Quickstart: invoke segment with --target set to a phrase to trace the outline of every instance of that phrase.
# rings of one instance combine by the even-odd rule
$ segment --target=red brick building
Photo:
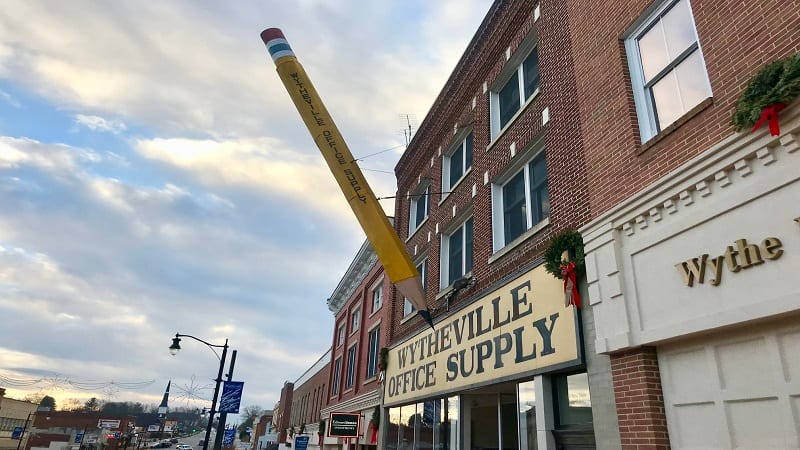
[[[335,316],[335,322],[326,405],[321,411],[321,418],[329,422],[330,412],[359,413],[362,417],[359,433],[360,437],[347,440],[327,437],[326,432],[325,447],[351,449],[374,448],[378,441],[373,442],[369,424],[373,413],[380,403],[381,386],[379,366],[379,350],[387,345],[390,328],[392,307],[391,298],[391,284],[370,244],[365,242],[328,300],[328,306]]]
[[[589,220],[588,184],[576,102],[577,88],[566,2],[496,1],[490,9],[395,169],[398,178],[397,227],[423,274],[435,324],[433,331],[406,308],[396,308],[393,322],[399,324],[390,347],[384,403],[387,407],[383,447],[390,450],[431,444],[436,448],[618,448],[620,444],[608,357],[594,352],[593,315],[565,303],[562,281],[545,271],[543,255],[553,236],[565,230],[574,230]]]
[[[796,344],[799,334],[800,293],[791,275],[800,272],[797,200],[800,196],[798,137],[800,122],[800,106],[796,100],[780,113],[780,135],[771,136],[766,125],[752,134],[749,129],[737,133],[731,124],[734,109],[749,80],[768,63],[800,52],[800,5],[795,1],[738,2],[726,0],[635,1],[591,3],[567,0],[577,93],[575,107],[578,113],[589,187],[587,195],[591,221],[582,227],[587,260],[588,306],[594,311],[598,352],[611,357],[622,448],[796,448],[800,442],[798,409],[791,406],[799,394]]]
[[[293,383],[294,387],[291,406],[291,416],[289,428],[294,430],[291,441],[298,435],[309,435],[309,447],[319,447],[319,423],[321,419],[320,412],[327,403],[328,382],[330,374],[331,351],[328,351],[313,365]]]

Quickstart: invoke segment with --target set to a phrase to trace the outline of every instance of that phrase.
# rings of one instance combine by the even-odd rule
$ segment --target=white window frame
[[[490,88],[490,133],[492,143],[504,133],[535,98],[541,93],[541,59],[538,64],[540,76],[540,82],[527,98],[525,96],[523,63],[533,51],[538,52],[538,44],[535,32],[531,32],[523,41],[515,52],[510,58]],[[513,77],[517,77],[519,85],[520,107],[504,126],[501,127],[499,92]]]
[[[351,334],[355,333],[359,329],[360,325],[361,315],[361,306],[353,309],[350,315]]]
[[[427,288],[427,277],[428,261],[426,256],[416,265],[416,267],[420,275],[423,289],[423,292],[425,292]],[[403,318],[405,319],[413,315],[416,311],[409,299],[404,297],[403,314]]]
[[[675,70],[678,64],[697,51],[704,66],[704,80],[708,89],[709,97],[713,96],[706,66],[699,38],[692,8],[689,0],[667,0],[645,12],[629,31],[625,32],[625,44],[640,133],[641,141],[646,142],[660,133],[656,110],[650,89],[646,87],[641,54],[639,49],[638,40],[648,31],[673,7],[681,1],[686,1],[690,14],[691,24],[695,34],[695,43],[681,55],[667,65],[665,69],[649,83],[654,84]],[[694,106],[685,109],[684,114],[691,110]]]
[[[427,221],[430,213],[430,203],[431,183],[426,183],[420,185],[414,193],[410,194],[409,211],[409,230],[408,234],[409,238]],[[423,201],[425,205],[425,216],[420,219],[417,216],[417,205]]]
[[[540,157],[545,158],[545,150],[543,144],[543,138],[539,137],[532,142],[529,148],[517,155],[517,159],[505,169],[503,173],[494,180],[491,185],[492,197],[493,252],[497,252],[507,247],[512,247],[534,234],[549,224],[549,214],[545,216],[538,223],[533,223],[531,198],[530,193],[530,163]],[[524,175],[527,229],[512,241],[506,242],[504,216],[503,187],[522,171]],[[550,178],[548,173],[546,179]]]
[[[378,372],[380,345],[380,323],[376,323],[368,332],[368,342],[366,376],[367,379],[377,376]],[[375,340],[373,343],[373,336],[375,336]]]
[[[346,335],[346,323],[341,323],[337,329],[337,347],[343,345],[345,341]]]
[[[344,384],[344,389],[347,390],[352,388],[355,384],[355,376],[357,361],[357,344],[352,344],[347,350],[345,354],[347,361],[347,367],[345,375]],[[350,359],[352,354],[352,360]]]
[[[442,233],[440,239],[440,288],[444,289],[451,285],[453,281],[449,281],[449,271],[450,267],[449,254],[449,243],[450,237],[456,233],[462,233],[462,273],[460,277],[468,276],[472,271],[472,267],[468,270],[464,270],[466,267],[466,223],[472,219],[473,236],[472,265],[474,268],[474,227],[475,225],[473,216],[471,214],[462,220],[457,222],[457,226],[447,233]]]
[[[372,314],[376,313],[382,307],[384,294],[383,289],[383,278],[373,285],[371,290],[371,294]],[[379,293],[377,303],[376,300],[376,293]]]
[[[454,140],[457,144],[449,148],[442,158],[442,194],[440,204],[448,196],[450,192],[456,188],[471,172],[474,161],[474,136],[472,128],[466,128],[456,135]],[[461,176],[451,184],[450,181],[450,173],[451,159],[460,149],[462,152],[462,159]],[[471,138],[472,143],[470,153],[470,161],[468,166],[466,156],[467,149],[467,141]]]
[[[331,396],[336,396],[339,392],[339,386],[341,382],[341,368],[342,356],[336,358],[334,362],[334,367],[332,379]]]

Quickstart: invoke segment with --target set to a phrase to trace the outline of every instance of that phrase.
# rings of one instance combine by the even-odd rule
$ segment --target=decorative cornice
[[[322,409],[320,413],[323,418],[327,418],[331,412],[356,412],[373,408],[380,403],[380,390],[376,389],[356,397]]]
[[[613,229],[619,230],[629,237],[663,223],[662,219],[679,214],[691,207],[702,207],[703,202],[714,199],[714,194],[735,184],[747,182],[753,174],[781,165],[790,164],[797,165],[797,161],[791,161],[789,157],[800,154],[800,102],[796,102],[793,107],[785,109],[781,122],[783,134],[779,137],[770,136],[764,131],[753,133],[737,133],[723,140],[645,189],[638,195],[629,199],[581,228],[582,233],[591,236],[586,240],[587,252],[597,247],[602,242],[591,242],[597,230],[610,222]]]
[[[377,256],[369,241],[365,241],[362,245],[359,251],[330,297],[327,301],[328,308],[334,315],[338,313],[351,297],[358,287],[364,280],[370,271],[378,260]]]

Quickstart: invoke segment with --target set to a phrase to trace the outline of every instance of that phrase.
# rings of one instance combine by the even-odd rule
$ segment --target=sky
[[[395,196],[394,167],[405,146],[407,125],[417,126],[428,111],[489,8],[491,0],[327,0],[161,1],[5,0],[0,11],[0,382],[11,398],[50,394],[60,407],[90,398],[158,404],[168,381],[172,380],[170,407],[208,407],[220,360],[204,344],[184,338],[179,355],[169,355],[170,339],[178,332],[238,350],[233,379],[245,382],[242,406],[274,407],[284,381],[295,381],[331,346],[334,317],[325,304],[365,238],[282,85],[259,34],[265,28],[280,27],[314,83],[378,197]],[[392,199],[381,201],[389,216],[395,211]]]

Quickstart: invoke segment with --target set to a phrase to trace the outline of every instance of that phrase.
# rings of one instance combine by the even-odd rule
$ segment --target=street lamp
[[[209,412],[209,418],[206,430],[203,446],[203,450],[208,450],[209,438],[213,422],[213,418],[216,411],[216,405],[223,373],[228,347],[228,340],[226,339],[224,345],[215,345],[194,336],[176,333],[171,346],[169,348],[171,355],[176,355],[181,349],[180,345],[181,337],[185,337],[193,339],[204,344],[210,348],[217,355],[215,348],[222,348],[222,354],[217,356],[220,361],[218,373],[217,377],[214,381],[216,382],[212,400],[211,408]],[[229,376],[232,376],[232,367]]]

